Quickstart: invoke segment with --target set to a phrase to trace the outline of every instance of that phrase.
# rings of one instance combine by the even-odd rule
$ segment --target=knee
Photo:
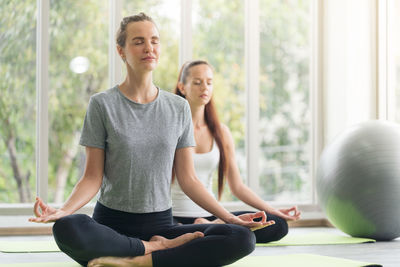
[[[54,223],[53,228],[53,234],[54,236],[58,236],[68,234],[72,234],[77,228],[77,226],[83,226],[85,221],[90,220],[90,217],[86,215],[82,214],[74,214],[72,215],[66,216],[59,219]]]
[[[76,214],[72,215],[66,216],[57,220],[54,224],[52,229],[53,231],[53,235],[57,244],[58,244],[61,250],[65,246],[74,246],[78,245],[79,237],[81,236],[81,232],[86,230],[82,228],[89,224],[87,223],[92,219],[88,216],[83,214]]]
[[[254,233],[247,228],[242,226],[231,224],[216,224],[218,225],[213,225],[208,228],[203,232],[207,236],[211,235],[218,236],[224,236],[224,240],[225,248],[229,248],[229,255],[235,255],[239,258],[243,257],[251,253],[255,248],[256,239]]]
[[[288,233],[288,224],[286,220],[280,217],[277,217],[273,220],[275,220],[275,224],[277,229],[276,229],[275,233],[276,233],[275,237],[273,241],[277,241],[281,239],[287,235]]]
[[[235,254],[241,257],[242,257],[246,256],[253,252],[255,248],[256,240],[254,233],[247,228],[242,226],[235,225],[231,225],[232,227],[232,246]]]

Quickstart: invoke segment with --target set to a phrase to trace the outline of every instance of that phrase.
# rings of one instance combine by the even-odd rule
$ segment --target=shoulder
[[[230,130],[228,126],[222,123],[221,124],[221,130],[223,138],[224,141],[228,148],[232,148],[234,145],[233,137]]]
[[[160,89],[160,97],[162,101],[172,104],[174,106],[176,106],[182,108],[186,105],[188,105],[188,104],[187,100],[180,96],[166,91]]]
[[[167,112],[171,112],[178,115],[178,117],[183,118],[190,117],[191,120],[191,114],[189,117],[190,111],[190,107],[188,101],[184,98],[178,95],[168,92],[161,90],[160,91],[160,102],[162,103],[163,109]]]
[[[222,133],[224,138],[227,138],[232,139],[232,135],[230,130],[228,126],[222,123],[220,123]]]
[[[108,106],[113,103],[115,103],[118,96],[117,88],[115,87],[114,87],[107,90],[100,92],[97,93],[91,96],[89,101],[89,105],[93,105],[93,104],[101,107]]]
[[[111,88],[101,92],[99,92],[91,96],[90,99],[92,101],[98,102],[98,103],[106,101],[116,97],[118,93],[116,87],[112,87],[114,88]]]

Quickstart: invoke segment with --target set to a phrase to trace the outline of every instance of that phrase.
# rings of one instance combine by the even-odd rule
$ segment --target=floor
[[[362,244],[310,246],[297,246],[275,247],[256,247],[258,248],[251,254],[255,256],[268,255],[291,254],[298,253],[307,253],[344,258],[348,259],[381,264],[386,267],[400,267],[400,237],[392,241]],[[62,253],[0,253],[0,263],[16,263],[39,262],[62,262],[71,261],[70,258]],[[322,227],[314,228],[291,228],[289,232],[296,233],[319,232],[324,231],[326,232],[342,234],[339,230],[332,228]],[[48,240],[52,238],[51,236],[24,236],[6,237],[2,236],[0,240],[20,241],[27,240]]]

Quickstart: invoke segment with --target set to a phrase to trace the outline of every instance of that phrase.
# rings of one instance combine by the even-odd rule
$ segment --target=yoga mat
[[[257,243],[256,246],[289,246],[320,245],[343,244],[371,243],[376,242],[374,239],[353,237],[336,234],[320,232],[314,232],[316,233],[298,234],[290,234],[281,239],[281,240],[264,244],[262,243]]]
[[[0,241],[0,251],[2,252],[13,253],[34,252],[60,252],[60,251],[54,240],[50,240],[48,241]]]
[[[82,267],[81,265],[75,262],[37,262],[35,263],[14,263],[4,264],[0,264],[0,267],[43,267]]]
[[[358,238],[329,233],[317,232],[316,233],[300,234],[290,234],[278,241],[264,244],[260,243],[256,244],[256,246],[287,246],[316,245],[341,244],[350,244],[365,243],[376,242],[372,239],[362,238]],[[60,251],[53,239],[48,241],[0,241],[0,251],[3,252],[13,253],[34,252],[58,252]]]
[[[323,256],[312,254],[290,254],[286,255],[260,256],[249,256],[242,259],[230,265],[227,265],[227,267],[271,267],[269,266],[278,267],[292,267],[290,266],[299,267],[339,267],[354,267],[371,266],[382,267],[382,265],[376,264],[333,257]]]
[[[277,267],[286,267],[290,266],[303,267],[342,267],[351,267],[374,266],[381,267],[381,265],[339,258],[324,256],[309,254],[291,254],[287,255],[261,256],[248,256],[226,267],[268,267],[272,266]],[[38,263],[29,263],[7,264],[0,264],[0,267],[51,267],[55,266],[60,267],[80,267],[79,264],[72,262],[40,262]]]

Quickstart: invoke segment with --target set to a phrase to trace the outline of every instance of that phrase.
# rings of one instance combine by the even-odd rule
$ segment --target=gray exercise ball
[[[335,227],[354,237],[365,237],[380,240],[391,240],[400,236],[400,124],[384,121],[369,121],[354,125],[335,138],[333,142],[326,147],[321,156],[317,172],[317,193],[319,202],[328,219]]]

